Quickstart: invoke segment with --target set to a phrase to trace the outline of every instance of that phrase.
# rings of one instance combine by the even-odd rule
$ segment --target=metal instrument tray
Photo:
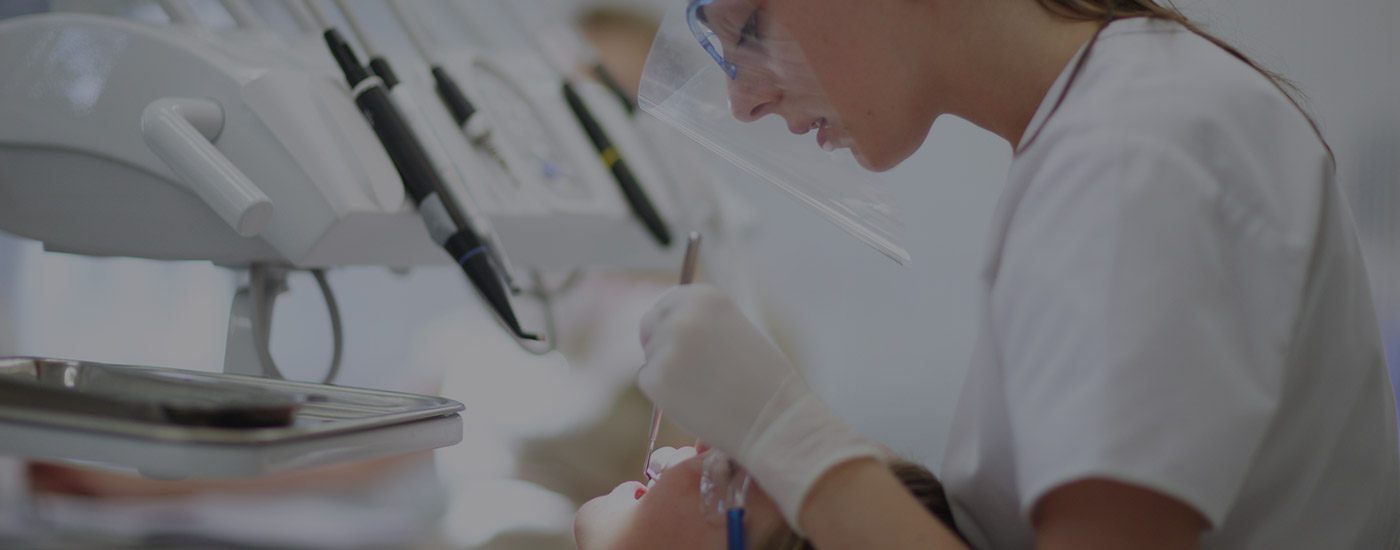
[[[115,399],[123,403],[183,404],[209,407],[211,395],[225,394],[230,397],[222,401],[212,400],[218,405],[290,407],[290,418],[277,425],[249,426],[202,425],[149,415],[111,414],[112,408],[81,406],[36,406],[11,400],[0,400],[0,422],[11,422],[168,442],[233,445],[268,444],[363,431],[430,418],[453,415],[463,409],[462,403],[440,397],[235,375],[153,367],[114,365],[70,360],[27,357],[0,358],[0,380],[6,378],[43,388],[49,395],[60,395],[56,390],[72,390],[73,395],[62,400],[79,403],[90,393],[95,401]],[[101,380],[101,387],[83,388],[80,380]]]

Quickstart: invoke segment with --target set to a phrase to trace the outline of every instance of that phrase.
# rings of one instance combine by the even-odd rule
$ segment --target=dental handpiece
[[[355,102],[365,116],[399,174],[407,192],[417,207],[431,237],[455,259],[473,286],[515,337],[526,340],[539,340],[539,336],[523,331],[510,302],[503,276],[492,262],[489,242],[478,234],[463,208],[454,200],[424,147],[391,96],[384,79],[397,81],[387,63],[381,56],[369,66],[380,74],[374,74],[361,63],[349,44],[313,1],[304,4],[324,31],[322,35],[333,58],[343,72]],[[347,20],[353,24],[358,20],[342,5]]]
[[[698,262],[698,256],[702,238],[699,232],[691,232],[688,236],[686,249],[679,281],[679,285],[687,285],[693,282]],[[663,416],[662,409],[654,404],[652,412],[647,444],[647,451],[644,457],[644,476],[647,481],[653,481],[659,476],[659,472],[654,471],[651,467],[650,458],[655,449]]]
[[[561,87],[567,103],[598,152],[603,163],[613,175],[630,208],[654,239],[665,248],[670,246],[672,238],[666,223],[611,139],[570,82],[566,80]]]

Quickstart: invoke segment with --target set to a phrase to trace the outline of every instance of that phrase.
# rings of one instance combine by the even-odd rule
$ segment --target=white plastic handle
[[[200,198],[242,237],[258,236],[265,228],[272,217],[273,209],[270,199],[211,143],[220,134],[223,123],[223,110],[217,102],[207,99],[183,98],[163,98],[148,105],[142,114],[141,127],[145,141],[154,153],[168,164],[174,173]]]

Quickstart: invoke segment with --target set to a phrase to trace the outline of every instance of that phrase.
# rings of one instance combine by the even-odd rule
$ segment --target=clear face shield
[[[854,144],[795,39],[762,6],[765,0],[675,0],[676,6],[664,17],[642,75],[638,103],[642,108],[749,173],[784,190],[849,233],[902,264],[910,259],[902,243],[902,228],[889,193],[875,175],[861,168],[850,151]]]

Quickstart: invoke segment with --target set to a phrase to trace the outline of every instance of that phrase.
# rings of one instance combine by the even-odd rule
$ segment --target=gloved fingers
[[[662,294],[653,305],[643,316],[640,323],[640,341],[644,350],[648,349],[655,327],[664,320],[675,306],[675,300],[673,296],[679,287],[673,287]]]
[[[668,469],[673,466],[691,458],[695,457],[697,453],[694,447],[684,447],[678,448],[666,447],[662,447],[653,452],[650,458],[649,467],[659,474],[663,473]]]
[[[637,385],[644,395],[654,403],[659,403],[659,391],[662,384],[664,364],[667,360],[668,353],[658,351],[653,347],[647,351],[647,359],[638,374]]]
[[[662,322],[656,328],[645,350],[645,361],[637,377],[638,387],[649,399],[660,406],[664,406],[662,393],[664,388],[669,387],[674,391],[679,387],[692,385],[676,378],[686,378],[704,374],[698,373],[677,372],[688,367],[687,353],[693,354],[695,350],[687,350],[684,344],[677,341],[685,337],[675,334],[677,329],[668,322]]]
[[[637,376],[638,386],[647,397],[665,409],[672,421],[704,439],[707,444],[737,456],[761,412],[779,390],[783,380],[792,370],[792,366],[724,293],[709,285],[687,285],[669,290],[644,318],[643,335],[646,341],[646,361]]]
[[[649,350],[655,335],[662,331],[675,331],[679,332],[692,331],[704,323],[721,317],[727,307],[737,312],[737,309],[725,293],[712,285],[701,284],[675,286],[661,295],[655,304],[641,319],[640,335],[641,343],[644,350]]]
[[[655,305],[643,315],[640,323],[639,330],[640,344],[644,351],[648,351],[654,328],[661,317],[664,313]]]

